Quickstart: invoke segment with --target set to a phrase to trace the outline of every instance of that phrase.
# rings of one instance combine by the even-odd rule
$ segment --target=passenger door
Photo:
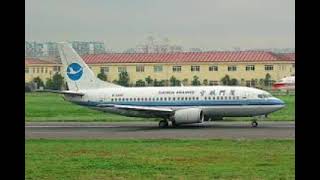
[[[249,93],[248,92],[244,92],[242,95],[241,100],[242,98],[243,103],[241,104],[245,105],[249,105],[248,104]]]

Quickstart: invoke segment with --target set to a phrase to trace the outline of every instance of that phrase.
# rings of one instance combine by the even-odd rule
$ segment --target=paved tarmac
[[[206,122],[202,124],[198,124],[182,125],[177,127],[159,128],[158,126],[158,122],[126,122],[98,123],[94,122],[86,123],[74,122],[70,123],[64,122],[26,123],[25,128],[25,137],[28,139],[105,139],[133,139],[137,138],[144,139],[156,139],[160,138],[171,139],[179,139],[183,138],[196,139],[295,139],[295,122],[266,122],[260,121],[258,128],[252,128],[249,121],[244,122],[234,121],[234,122],[218,121],[214,122]]]

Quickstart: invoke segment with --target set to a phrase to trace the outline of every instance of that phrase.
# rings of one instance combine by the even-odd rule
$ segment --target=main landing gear
[[[167,120],[161,120],[159,123],[159,127],[162,128],[168,127],[169,124]]]
[[[169,125],[169,121],[171,121],[172,128],[173,127],[177,127],[178,125],[175,121],[170,119],[170,118],[162,120],[159,122],[159,127],[162,128],[167,128]]]

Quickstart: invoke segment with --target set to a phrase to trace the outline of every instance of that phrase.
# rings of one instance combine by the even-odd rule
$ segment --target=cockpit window
[[[269,98],[273,96],[270,94],[258,94],[258,98]]]

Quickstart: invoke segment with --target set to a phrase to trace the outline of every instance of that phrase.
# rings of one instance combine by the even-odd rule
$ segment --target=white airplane
[[[295,76],[288,76],[290,77],[285,77],[281,79],[277,82],[272,85],[272,88],[276,90],[295,90]]]
[[[100,80],[96,76],[83,60],[68,43],[59,43],[58,47],[63,67],[63,74],[68,86],[69,90],[63,91],[50,91],[53,92],[64,94],[65,99],[76,104],[103,111],[120,114],[127,116],[146,117],[159,117],[164,119],[159,122],[160,127],[168,127],[170,121],[173,127],[182,124],[201,123],[210,119],[225,117],[250,117],[265,116],[284,107],[284,102],[267,92],[253,88],[232,86],[202,86],[160,87],[124,87]],[[257,127],[258,122],[254,118],[252,122],[252,127]],[[68,68],[73,70],[73,74],[68,73]]]

